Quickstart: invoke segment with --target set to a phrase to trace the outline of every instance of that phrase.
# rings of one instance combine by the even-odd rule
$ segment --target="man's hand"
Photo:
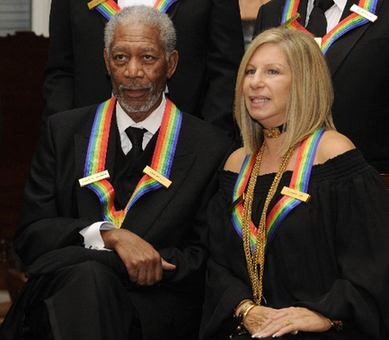
[[[125,229],[112,229],[114,230],[101,231],[102,238],[104,242],[105,247],[116,251],[126,267],[130,280],[140,285],[152,285],[158,282],[162,279],[162,270],[175,270],[176,266],[170,263],[166,262],[154,248],[153,246],[135,234]]]

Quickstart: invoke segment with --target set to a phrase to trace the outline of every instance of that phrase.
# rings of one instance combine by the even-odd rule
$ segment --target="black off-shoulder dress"
[[[302,306],[318,312],[331,319],[344,321],[344,329],[338,332],[333,330],[323,333],[300,333],[295,336],[286,336],[292,339],[389,339],[389,196],[378,173],[366,163],[358,150],[351,150],[322,164],[313,166],[308,190],[311,200],[296,207],[282,222],[275,236],[267,248],[264,278],[264,295],[268,306],[275,308]],[[206,295],[201,332],[201,339],[227,339],[234,326],[232,315],[234,308],[241,300],[252,296],[247,272],[242,240],[231,223],[232,192],[238,174],[222,171],[220,175],[220,188],[209,207],[208,218],[210,256],[206,284]],[[264,200],[275,174],[268,174],[258,177],[253,206],[253,221],[258,224]],[[281,187],[289,184],[292,172],[286,171],[270,208],[279,200]]]

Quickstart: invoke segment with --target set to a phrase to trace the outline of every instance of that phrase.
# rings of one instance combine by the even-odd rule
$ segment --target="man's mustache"
[[[132,91],[139,90],[152,90],[153,86],[149,85],[145,85],[131,84],[124,85],[120,84],[118,89],[119,91],[128,90],[134,90]]]

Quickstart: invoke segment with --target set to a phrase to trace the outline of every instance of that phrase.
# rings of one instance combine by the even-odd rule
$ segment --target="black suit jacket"
[[[167,11],[175,26],[177,33],[177,49],[180,55],[178,67],[172,79],[168,82],[169,94],[178,107],[184,111],[198,116],[229,132],[233,132],[232,107],[236,74],[243,52],[243,41],[238,4],[237,0],[178,0]],[[45,116],[58,112],[103,101],[111,96],[111,83],[106,71],[103,59],[103,35],[106,19],[96,10],[88,10],[87,4],[89,0],[52,0],[50,17],[50,38],[49,55],[44,85],[44,97],[46,101]]]
[[[333,115],[335,124],[338,130],[348,136],[362,152],[367,161],[380,171],[389,172],[389,39],[389,1],[378,0],[376,14],[378,18],[374,23],[370,22],[348,32],[334,43],[325,54],[332,75],[335,97],[333,108]],[[285,0],[272,0],[260,9],[256,22],[255,35],[268,28],[280,25]],[[302,0],[299,7],[300,23],[305,23],[307,0]],[[359,3],[355,0],[348,0],[342,18],[343,19],[352,13],[349,9],[353,3]]]
[[[204,222],[205,206],[216,187],[213,179],[217,169],[224,159],[231,147],[231,141],[222,133],[209,124],[190,115],[184,114],[170,177],[172,184],[167,190],[163,188],[146,194],[136,203],[127,215],[122,227],[127,228],[149,242],[160,253],[163,258],[177,266],[176,270],[165,275],[161,283],[149,289],[153,295],[152,302],[145,291],[149,288],[136,289],[132,292],[134,304],[139,312],[142,322],[148,325],[143,331],[144,339],[156,339],[160,329],[159,321],[164,319],[157,315],[160,306],[170,302],[172,313],[180,317],[180,309],[197,307],[197,313],[201,309],[204,263],[207,253],[205,241],[207,232]],[[57,114],[50,117],[47,122],[46,133],[33,160],[30,177],[26,186],[21,223],[17,230],[15,244],[18,253],[28,268],[33,287],[34,279],[68,265],[89,260],[101,261],[121,273],[126,271],[116,253],[84,249],[79,231],[94,222],[103,220],[100,205],[96,195],[90,190],[79,186],[78,179],[82,177],[88,142],[96,106],[92,106]],[[113,176],[117,138],[112,130],[117,127],[112,125],[108,147],[106,167]],[[179,323],[178,327],[185,329],[188,325]],[[15,313],[21,313],[23,308],[18,307]],[[6,324],[14,322],[10,317]],[[24,294],[24,300],[28,299],[28,294]]]

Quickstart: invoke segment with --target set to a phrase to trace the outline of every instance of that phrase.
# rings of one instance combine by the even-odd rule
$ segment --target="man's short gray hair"
[[[165,48],[165,52],[169,54],[176,48],[176,34],[174,26],[167,14],[158,11],[150,7],[142,5],[137,6],[131,6],[125,8],[111,18],[109,22],[106,24],[104,36],[105,48],[110,49],[114,34],[115,31],[118,26],[123,26],[133,24],[140,24],[151,27],[154,27],[158,29],[160,33],[160,38]]]

